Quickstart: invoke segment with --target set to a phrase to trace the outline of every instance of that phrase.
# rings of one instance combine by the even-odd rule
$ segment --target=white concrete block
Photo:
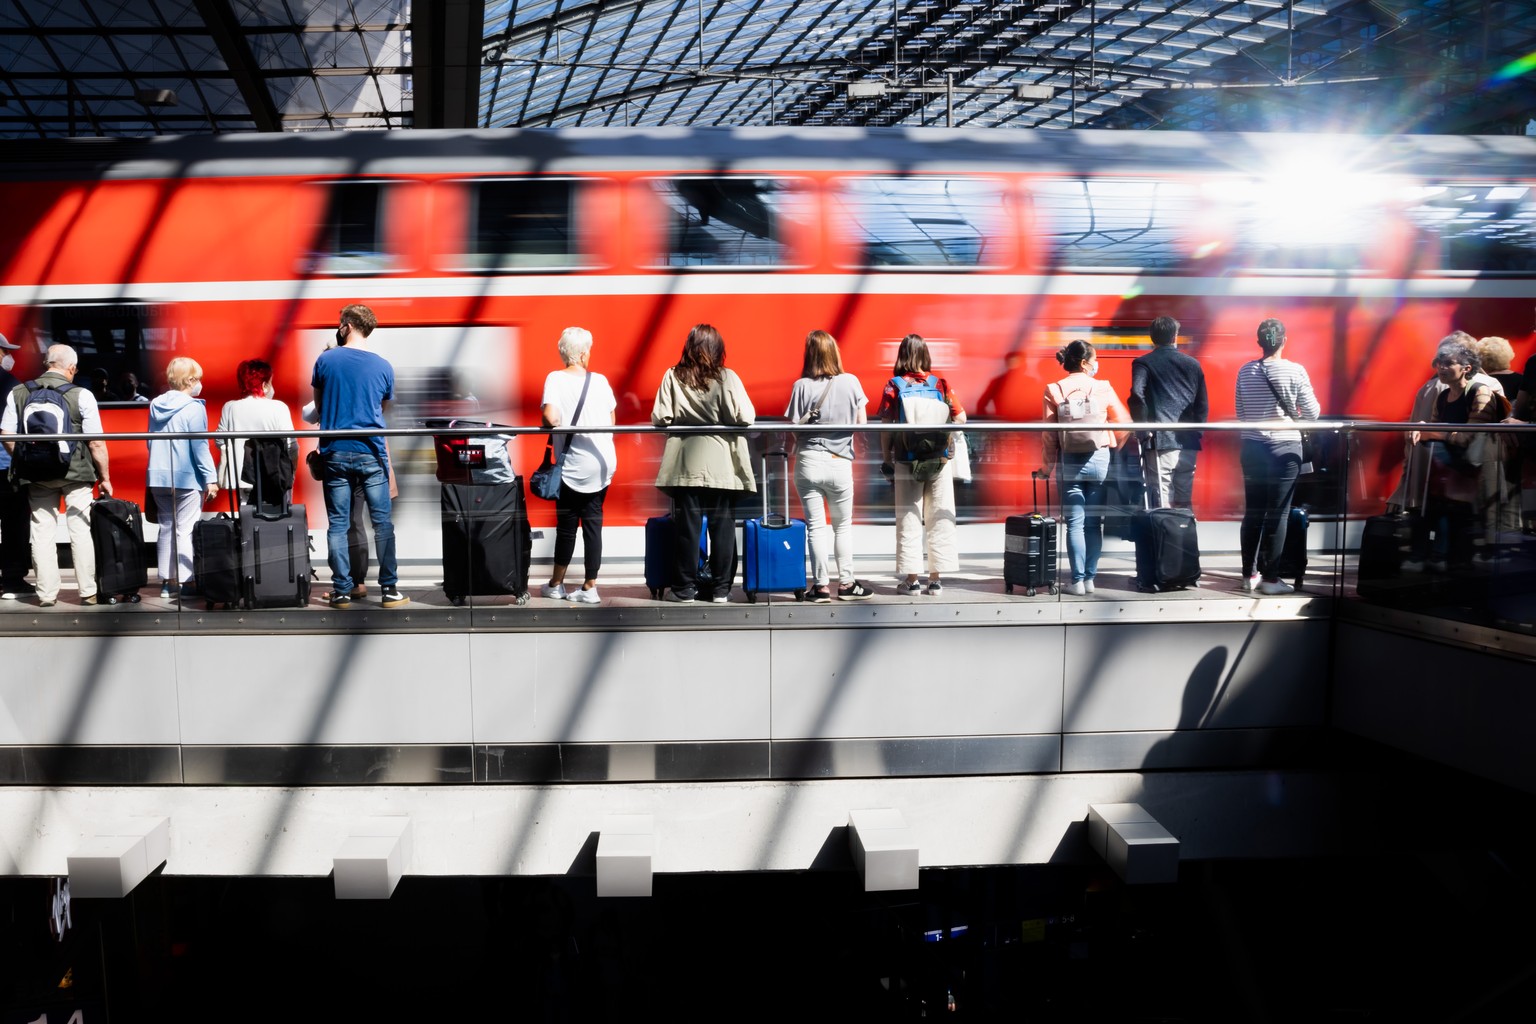
[[[597,892],[598,897],[651,896],[652,892],[653,862],[655,851],[654,818],[648,814],[606,815],[599,837],[596,862]]]
[[[899,811],[887,808],[852,810],[849,815],[849,844],[856,868],[862,877],[865,891],[905,890],[918,888],[919,857],[915,838]]]
[[[1127,884],[1171,883],[1177,880],[1180,842],[1137,803],[1090,805],[1088,821],[1090,845]]]
[[[67,859],[72,896],[83,898],[122,898],[151,873],[165,863],[169,853],[168,818],[137,817],[109,823],[98,828],[95,835],[86,838]]]
[[[351,827],[351,834],[344,842],[333,859],[333,880],[337,899],[386,899],[391,896],[401,877],[412,869],[412,831],[410,818],[406,816],[377,816],[363,819]]]

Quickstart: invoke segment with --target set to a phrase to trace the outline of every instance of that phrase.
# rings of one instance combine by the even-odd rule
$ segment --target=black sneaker
[[[382,588],[380,597],[382,606],[386,608],[397,607],[409,603],[410,598],[402,594],[396,586],[388,586]]]
[[[837,595],[840,600],[864,600],[872,597],[874,593],[857,580],[851,584],[840,587]]]
[[[687,604],[697,602],[697,591],[686,589],[682,590],[674,589],[669,589],[666,595],[666,600],[671,602]]]
[[[351,597],[350,593],[342,593],[332,592],[329,597],[329,606],[334,609],[345,609],[350,607],[351,601]]]
[[[35,586],[23,580],[7,581],[0,585],[0,599],[7,600],[15,600],[35,595],[36,591]]]

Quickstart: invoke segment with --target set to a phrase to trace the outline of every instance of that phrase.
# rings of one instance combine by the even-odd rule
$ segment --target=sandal
[[[807,594],[807,600],[813,603],[823,604],[831,602],[832,596],[828,587],[824,586],[815,586]]]

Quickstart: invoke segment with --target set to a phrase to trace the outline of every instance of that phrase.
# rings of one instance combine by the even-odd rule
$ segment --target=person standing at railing
[[[1245,509],[1240,531],[1243,589],[1267,595],[1287,594],[1295,589],[1279,578],[1280,560],[1286,537],[1290,509],[1301,465],[1302,437],[1300,430],[1287,429],[1273,430],[1254,429],[1241,431],[1240,461],[1244,475]],[[1270,317],[1259,323],[1256,340],[1264,355],[1241,366],[1236,379],[1236,409],[1238,421],[1317,420],[1321,409],[1305,367],[1283,356],[1287,333],[1281,321]]]
[[[555,438],[554,445],[563,447],[560,490],[556,502],[556,539],[551,580],[541,588],[542,597],[584,604],[600,604],[596,581],[602,562],[603,506],[616,469],[616,447],[611,433],[578,433]],[[546,378],[541,406],[545,427],[613,425],[616,421],[616,400],[606,376],[588,370],[594,338],[589,330],[571,326],[563,331],[556,345],[565,368],[551,372]],[[583,537],[584,579],[582,587],[568,591],[563,583],[573,555],[578,527]]]
[[[1061,349],[1055,357],[1069,375],[1047,386],[1044,395],[1044,421],[1074,424],[1076,429],[1044,433],[1045,472],[1056,470],[1066,532],[1068,558],[1072,579],[1067,592],[1079,596],[1093,594],[1102,545],[1105,486],[1113,449],[1126,442],[1130,432],[1106,429],[1108,424],[1131,421],[1129,413],[1109,382],[1096,379],[1098,362],[1093,344],[1079,338]]]
[[[225,403],[222,409],[218,429],[222,432],[249,431],[295,431],[292,411],[285,403],[274,398],[271,365],[260,358],[241,361],[237,370],[237,384],[241,398]],[[226,489],[238,486],[241,501],[253,500],[254,483],[246,482],[248,477],[254,480],[254,472],[247,472],[245,462],[246,439],[236,436],[227,441],[220,467],[220,486]],[[287,479],[287,488],[291,489],[297,454],[297,439],[288,436],[279,443],[269,439],[258,441],[258,446],[271,453],[276,447],[287,453],[280,475]],[[264,488],[262,498],[268,504],[275,505],[286,499],[286,495]],[[267,479],[279,475],[279,466],[264,465],[260,468]]]
[[[1126,402],[1133,420],[1162,423],[1203,422],[1208,419],[1208,398],[1204,371],[1197,359],[1176,350],[1180,323],[1167,315],[1152,320],[1149,330],[1153,351],[1132,361],[1132,385]],[[1200,431],[1161,429],[1141,435],[1142,463],[1149,507],[1191,508],[1194,473],[1202,436]]]
[[[24,579],[30,570],[28,486],[24,481],[12,478],[10,473],[11,457],[6,446],[0,445],[0,599],[12,600],[35,593],[35,588]],[[22,382],[11,373],[15,366],[14,354],[20,347],[0,333],[0,396],[8,396]]]
[[[1486,563],[1497,560],[1503,547],[1517,542],[1522,524],[1521,499],[1521,451],[1517,438],[1496,434],[1487,448],[1495,457],[1487,459],[1482,466],[1478,500],[1482,518],[1483,541],[1473,560]],[[1495,380],[1502,389],[1505,400],[1513,403],[1524,387],[1522,375],[1510,369],[1514,356],[1513,346],[1504,337],[1490,336],[1479,340],[1474,349],[1481,361],[1483,373]]]
[[[161,597],[170,597],[178,590],[185,596],[194,596],[193,531],[203,504],[213,500],[219,489],[209,441],[186,439],[156,440],[148,440],[149,458],[146,483],[147,499],[155,503],[159,528],[157,544]],[[204,432],[209,428],[205,404],[199,397],[202,389],[202,367],[189,357],[175,357],[166,366],[167,389],[149,404],[149,428],[152,433],[183,433]]]
[[[1422,507],[1430,461],[1429,449],[1414,444],[1405,437],[1402,478],[1387,502],[1389,511],[1396,510],[1415,511]],[[1436,402],[1445,387],[1437,372],[1416,393],[1407,420],[1414,422],[1429,422],[1433,420]],[[1466,332],[1457,330],[1441,339],[1436,345],[1436,353],[1449,345],[1475,346],[1477,340]],[[1502,386],[1493,377],[1480,373],[1473,379],[1502,393]]]
[[[13,458],[12,473],[28,483],[31,552],[37,580],[36,589],[39,607],[55,606],[61,585],[57,552],[58,505],[64,501],[72,558],[82,605],[92,605],[98,602],[94,547],[90,531],[90,508],[93,486],[99,483],[103,496],[112,495],[107,442],[95,436],[104,432],[95,398],[89,389],[72,384],[78,371],[78,356],[71,346],[54,343],[45,353],[46,370],[37,380],[13,387],[0,420],[0,434],[13,435],[24,431],[23,410],[33,386],[61,392],[69,413],[70,433],[85,435],[80,441],[63,442],[68,451],[67,462],[55,475],[17,472],[24,461],[16,450],[20,442],[8,440],[3,443]]]
[[[806,336],[801,377],[795,382],[785,416],[791,423],[824,425],[827,430],[791,435],[796,452],[794,476],[808,526],[808,544],[812,579],[806,597],[817,604],[831,602],[829,556],[836,560],[839,576],[838,599],[863,600],[874,594],[854,577],[852,546],[854,432],[846,429],[830,429],[835,425],[866,424],[868,400],[857,377],[844,371],[837,342],[827,331],[813,330]]]
[[[398,566],[392,514],[393,490],[387,443],[382,434],[359,437],[326,437],[320,443],[325,503],[328,517],[327,548],[333,580],[329,601],[331,608],[349,608],[354,588],[348,542],[354,488],[361,486],[370,513],[379,564],[379,581],[383,608],[399,607],[410,601],[398,589]],[[342,308],[336,336],[337,346],[323,351],[316,361],[311,381],[321,431],[371,429],[382,430],[387,426],[383,410],[394,394],[395,376],[390,362],[366,349],[366,341],[378,324],[374,313],[366,305],[354,304]]]
[[[1434,572],[1470,568],[1472,561],[1474,506],[1482,468],[1468,458],[1468,450],[1476,435],[1467,431],[1411,431],[1409,441],[1430,451],[1427,490],[1423,513],[1413,524],[1413,556],[1402,563],[1403,572],[1422,572],[1427,567]],[[1493,422],[1501,418],[1502,399],[1481,378],[1481,362],[1475,350],[1468,345],[1453,342],[1438,349],[1433,365],[1444,388],[1438,396],[1432,416],[1433,423],[1452,425]]]
[[[742,434],[697,432],[667,436],[655,485],[673,498],[675,518],[675,577],[678,582],[666,599],[689,604],[702,598],[727,604],[736,566],[734,503],[739,492],[755,492],[756,484],[746,438]],[[743,427],[753,425],[756,411],[739,377],[725,366],[725,347],[719,331],[710,324],[698,324],[689,332],[679,362],[665,372],[654,400],[651,421],[656,427],[708,426]],[[708,516],[710,591],[707,595],[699,590],[699,540]]]

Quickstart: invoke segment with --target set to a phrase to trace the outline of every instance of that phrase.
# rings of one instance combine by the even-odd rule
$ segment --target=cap
[[[11,350],[19,350],[21,346],[11,343],[7,337],[2,333],[0,333],[0,349]]]

